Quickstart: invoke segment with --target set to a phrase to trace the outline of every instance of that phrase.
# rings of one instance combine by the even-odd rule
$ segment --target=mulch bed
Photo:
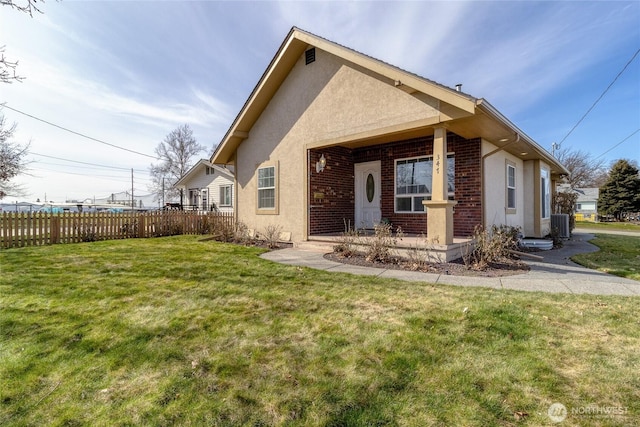
[[[359,254],[348,257],[346,257],[338,253],[329,253],[324,255],[325,259],[346,264],[368,267],[401,270],[415,271],[439,274],[461,276],[484,277],[500,277],[509,276],[526,273],[530,270],[529,265],[518,259],[505,259],[500,262],[491,264],[483,270],[467,267],[461,259],[456,260],[446,263],[430,263],[425,266],[419,266],[411,263],[407,260],[402,258],[393,258],[387,263],[368,261],[365,256]]]

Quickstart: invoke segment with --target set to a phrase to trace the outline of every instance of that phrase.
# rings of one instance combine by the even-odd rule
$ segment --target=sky
[[[30,145],[28,172],[15,180],[27,193],[20,197],[7,196],[2,202],[29,200],[56,201],[102,198],[134,188],[134,196],[149,194],[149,166],[155,162],[155,148],[174,128],[188,123],[198,142],[208,148],[201,157],[206,159],[225,134],[293,25],[452,88],[460,82],[465,93],[487,100],[517,126],[550,152],[553,143],[561,143],[561,149],[581,150],[608,163],[623,158],[640,162],[640,2],[510,1],[385,2],[211,1],[45,1],[33,17],[5,6],[0,7],[0,43],[8,60],[19,60],[17,73],[26,78],[20,83],[0,84],[1,113],[8,123],[18,123],[13,142]]]

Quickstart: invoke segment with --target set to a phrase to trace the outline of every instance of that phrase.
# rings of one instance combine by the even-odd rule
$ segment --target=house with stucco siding
[[[551,197],[555,182],[568,171],[552,156],[485,100],[462,92],[460,87],[450,88],[294,27],[289,33],[211,158],[211,162],[233,165],[235,172],[235,218],[254,230],[277,224],[295,243],[311,240],[318,236],[343,232],[346,224],[367,229],[384,220],[408,233],[425,233],[430,241],[446,247],[455,246],[457,237],[466,238],[472,234],[476,225],[504,224],[521,227],[525,236],[542,237],[550,231]]]

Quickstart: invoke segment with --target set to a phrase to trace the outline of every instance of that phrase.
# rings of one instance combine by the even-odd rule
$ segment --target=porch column
[[[432,187],[431,191],[432,199],[423,201],[427,214],[427,238],[430,242],[447,245],[453,243],[453,209],[457,202],[448,200],[447,147],[447,133],[445,127],[436,127],[434,131],[433,154]]]

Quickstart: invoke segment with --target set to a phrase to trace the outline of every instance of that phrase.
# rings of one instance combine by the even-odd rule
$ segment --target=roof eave
[[[311,45],[372,71],[389,79],[399,85],[408,86],[420,92],[427,94],[470,114],[475,114],[477,100],[469,95],[441,85],[341,45],[297,28],[293,27],[273,58],[222,140],[209,160],[213,163],[228,164],[242,141],[248,137],[250,129],[261,112],[283,81],[302,53]]]
[[[525,133],[487,101],[482,98],[477,100],[477,107],[486,114],[510,129],[529,145],[536,153],[539,157],[554,168],[559,175],[568,175],[569,171],[555,158],[546,150],[534,140]]]

